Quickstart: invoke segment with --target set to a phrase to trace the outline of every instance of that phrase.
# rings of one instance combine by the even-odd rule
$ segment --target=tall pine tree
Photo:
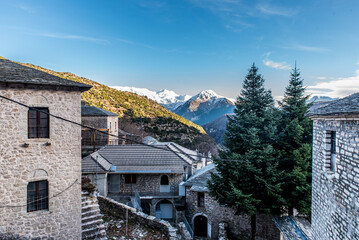
[[[278,143],[277,149],[279,149],[280,169],[285,172],[285,176],[283,188],[283,193],[290,215],[293,215],[293,208],[297,209],[300,213],[309,215],[311,207],[311,157],[312,135],[312,121],[306,115],[310,106],[306,104],[309,96],[305,96],[305,88],[303,85],[303,79],[301,79],[299,71],[296,66],[291,74],[289,84],[286,88],[284,98],[279,104],[281,108],[281,124],[279,125]]]
[[[257,214],[264,214],[279,213],[280,209],[283,205],[283,200],[281,196],[281,188],[280,177],[281,173],[278,169],[278,162],[274,148],[272,147],[276,131],[276,121],[274,111],[274,101],[270,91],[264,89],[264,80],[260,74],[258,74],[258,70],[253,63],[243,83],[243,89],[238,97],[234,112],[234,116],[228,118],[227,130],[224,143],[228,150],[220,152],[220,158],[233,159],[228,161],[219,159],[215,160],[215,162],[218,174],[213,174],[208,184],[211,195],[221,203],[236,209],[236,214],[246,214],[251,215],[252,239],[255,239],[256,233],[256,218]]]

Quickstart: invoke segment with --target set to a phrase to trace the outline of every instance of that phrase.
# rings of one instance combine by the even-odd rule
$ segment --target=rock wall
[[[50,117],[50,137],[46,139],[34,138],[28,140],[28,109],[24,107],[0,98],[0,198],[1,206],[16,206],[14,207],[0,207],[0,232],[17,234],[28,238],[81,239],[81,191],[80,187],[81,175],[81,127]],[[21,84],[7,86],[0,83],[0,94],[7,97],[34,107],[48,107],[50,113],[77,122],[81,122],[81,102],[80,92],[68,91],[64,90],[38,87],[32,89],[24,88]],[[49,185],[49,209],[31,212],[27,212],[27,186],[30,181],[47,180]],[[28,146],[24,146],[25,142]]]
[[[218,239],[219,235],[219,224],[222,222],[228,224],[227,230],[228,238],[231,239],[250,239],[251,229],[250,217],[245,215],[235,215],[235,211],[231,208],[220,206],[219,203],[206,192],[205,194],[204,207],[198,207],[197,192],[191,191],[186,187],[186,216],[189,223],[194,227],[194,218],[199,215],[206,216],[210,225],[211,235],[211,239]],[[279,232],[272,220],[272,216],[259,215],[257,218],[257,240],[264,240],[279,239]]]
[[[359,239],[359,142],[359,123],[358,118],[352,120],[318,119],[314,120],[313,139],[313,161],[312,204],[312,229],[314,239],[322,240],[335,239]],[[330,141],[327,136],[329,131],[336,131],[336,168],[334,173],[325,167],[325,160],[330,152]]]
[[[126,215],[128,212],[128,217],[129,221],[133,221],[138,223],[143,226],[146,226],[150,228],[158,230],[165,233],[169,238],[171,240],[175,240],[179,239],[177,233],[177,229],[172,227],[168,222],[164,220],[158,219],[153,216],[148,215],[124,204],[119,203],[109,198],[104,197],[99,195],[98,199],[100,207],[101,213],[113,217],[122,219],[126,219]]]

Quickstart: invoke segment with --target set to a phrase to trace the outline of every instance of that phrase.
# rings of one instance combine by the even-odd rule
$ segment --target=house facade
[[[171,221],[177,221],[179,214],[178,210],[184,207],[184,202],[181,203],[182,196],[179,183],[191,176],[194,170],[194,167],[200,159],[189,153],[184,151],[184,148],[174,143],[158,143],[154,145],[133,144],[129,145],[109,145],[102,148],[98,151],[82,159],[82,175],[91,178],[92,183],[96,186],[100,194],[125,203],[132,202],[132,206],[136,204],[134,201],[137,196],[137,204],[140,205],[143,212],[163,219],[167,219]],[[196,154],[193,150],[191,153]]]
[[[209,239],[219,239],[220,224],[224,223],[227,226],[226,229],[229,239],[250,239],[251,227],[251,220],[249,216],[243,215],[236,215],[234,209],[221,205],[209,194],[209,190],[207,186],[207,182],[210,178],[211,174],[216,172],[215,166],[213,163],[202,168],[196,172],[188,180],[181,183],[180,185],[185,187],[186,199],[186,207],[185,214],[186,220],[191,227],[195,237],[203,237]],[[259,215],[257,218],[257,239],[262,240],[279,239],[280,234],[272,221],[270,216]]]
[[[85,156],[97,150],[103,146],[110,144],[115,145],[119,144],[119,140],[118,115],[114,113],[105,110],[94,106],[89,106],[82,103],[81,110],[81,121],[82,125],[97,129],[102,132],[96,131],[91,129],[83,127],[82,130],[82,147],[83,155]]]
[[[311,113],[310,116],[313,121],[313,144],[312,187],[312,219],[311,223],[313,239],[323,240],[334,239],[359,239],[359,131],[359,93],[357,93],[333,102]]]
[[[81,130],[78,126],[50,116],[48,114],[53,114],[75,122],[81,122],[81,92],[88,90],[91,86],[63,79],[4,59],[0,59],[0,95],[37,109],[30,109],[0,97],[0,166],[1,170],[0,179],[0,232],[18,235],[27,238],[41,238],[64,239],[81,239],[81,191],[80,187],[81,177]]]

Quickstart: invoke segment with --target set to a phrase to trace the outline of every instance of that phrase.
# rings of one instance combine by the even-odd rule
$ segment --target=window
[[[126,174],[125,177],[125,183],[128,184],[135,184],[136,182],[136,175],[134,174]]]
[[[161,185],[169,185],[169,180],[167,175],[163,175],[162,177],[161,175]]]
[[[196,194],[198,194],[197,198],[198,196],[198,207],[204,207],[205,203],[204,200],[205,202],[205,194],[203,192],[199,192]]]
[[[45,113],[49,113],[49,112],[48,108],[36,108],[39,110],[29,109],[28,114],[28,138],[49,138],[49,115]]]
[[[331,154],[330,163],[330,169],[331,171],[335,172],[335,167],[336,151],[336,133],[335,131],[331,131],[330,134],[330,156]]]
[[[27,188],[27,211],[29,212],[41,210],[48,209],[48,180],[43,180],[45,181],[41,181],[29,182]]]
[[[325,134],[326,142],[326,147],[324,163],[324,167],[325,171],[335,172],[336,168],[336,147],[337,143],[336,136],[336,132],[334,131],[326,131],[326,136]]]
[[[110,124],[110,129],[109,127],[110,133],[112,131],[111,128],[111,121]]]

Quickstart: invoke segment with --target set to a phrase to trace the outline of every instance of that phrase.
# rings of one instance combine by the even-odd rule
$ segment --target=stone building
[[[41,110],[30,109],[0,97],[0,170],[0,232],[19,235],[26,238],[81,239],[81,191],[80,187],[81,177],[81,128],[75,125],[48,115],[50,113],[77,122],[81,122],[81,92],[88,90],[91,86],[63,79],[4,59],[0,59],[0,95]]]
[[[334,239],[359,239],[359,92],[345,98],[334,101],[310,114],[310,116],[313,121],[313,144],[312,187],[312,229],[313,239],[323,240]]]
[[[188,180],[181,183],[180,185],[185,187],[186,199],[185,221],[190,225],[195,237],[206,237],[209,239],[219,239],[219,225],[224,222],[227,227],[227,232],[229,239],[250,239],[251,227],[250,217],[245,215],[235,215],[235,210],[231,208],[220,205],[214,198],[209,195],[209,190],[207,186],[207,183],[212,173],[216,172],[215,166],[213,163],[202,168],[193,174]],[[270,216],[259,215],[257,218],[257,240],[264,240],[279,239],[280,235]]]
[[[83,125],[95,128],[102,132],[92,130],[87,128],[82,128],[82,147],[83,155],[87,155],[97,150],[101,147],[109,144],[113,145],[117,145],[119,142],[118,135],[119,137],[118,119],[118,115],[100,108],[92,106],[89,106],[82,104],[81,109],[81,122]]]
[[[179,183],[191,176],[200,161],[201,156],[194,151],[184,148],[174,143],[157,143],[153,145],[134,144],[128,145],[108,145],[82,159],[82,170],[83,176],[89,177],[101,195],[107,196],[118,201],[127,203],[131,200],[134,205],[135,193],[137,191],[139,195],[140,202],[143,212],[163,219],[167,219],[175,221],[178,217],[177,210],[184,206],[184,202],[180,201],[182,197],[180,193]]]

